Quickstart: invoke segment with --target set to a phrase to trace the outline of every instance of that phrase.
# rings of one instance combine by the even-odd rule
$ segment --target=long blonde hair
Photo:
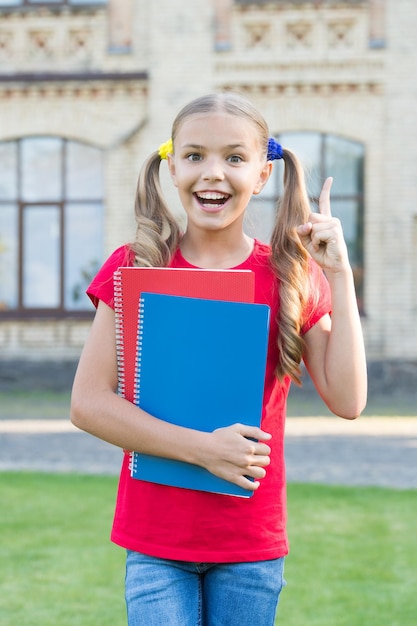
[[[277,341],[279,352],[276,374],[280,380],[287,375],[300,384],[300,365],[304,346],[301,333],[303,311],[309,297],[308,256],[296,233],[296,226],[307,221],[310,210],[304,179],[304,173],[299,161],[291,151],[283,149],[284,169],[284,190],[276,215],[276,220],[271,240],[271,267],[278,278],[280,299],[278,317],[278,334]],[[137,226],[135,241],[131,244],[136,266],[167,266],[178,247],[181,237],[181,226],[170,211],[163,196],[159,177],[160,155],[156,151],[145,162],[139,176],[135,205],[135,214]],[[252,104],[240,95],[228,92],[219,94],[211,94],[195,99],[181,109],[174,121],[171,135],[174,145],[176,135],[182,123],[191,115],[219,111],[246,118],[258,129],[261,145],[266,157],[269,135],[268,125],[263,117]]]

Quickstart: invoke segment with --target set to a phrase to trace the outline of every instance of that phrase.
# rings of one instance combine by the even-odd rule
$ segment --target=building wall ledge
[[[148,80],[148,71],[139,71],[137,72],[27,72],[5,73],[0,74],[0,83],[37,83],[60,82],[66,82],[73,81],[80,82],[103,81],[141,81]]]

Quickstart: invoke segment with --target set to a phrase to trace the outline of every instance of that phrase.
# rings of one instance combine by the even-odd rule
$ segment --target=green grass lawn
[[[123,591],[124,565],[124,551],[108,542],[117,482],[115,478],[107,477],[13,473],[0,473],[0,500],[1,504],[0,527],[1,546],[0,553],[0,623],[4,626],[116,626],[125,624]]]
[[[12,392],[0,391],[0,420],[5,419],[69,419],[70,391],[60,392],[41,390],[38,391],[14,391]]]
[[[0,391],[0,420],[5,419],[68,419],[70,402],[70,391],[64,391],[58,392],[54,391],[38,390],[40,391],[16,391],[12,392]],[[417,416],[417,393],[414,389],[407,393],[395,393],[369,397],[367,406],[363,414],[369,416],[375,415],[384,416]],[[300,389],[293,385],[289,395],[287,412],[289,416],[321,416],[332,415],[316,392],[310,389]]]
[[[384,395],[369,395],[367,405],[363,412],[364,416],[417,416],[417,394],[416,390],[411,390],[407,393],[392,393]],[[288,400],[287,409],[287,413],[289,417],[312,416],[331,416],[333,415],[315,391],[310,389],[300,389],[292,384]]]
[[[417,614],[416,521],[416,492],[371,488],[346,488],[290,484],[289,489],[289,528],[291,552],[286,562],[287,586],[282,593],[278,624],[291,626],[414,626]],[[108,542],[117,480],[112,477],[10,473],[0,473],[0,515],[0,613],[2,626],[121,626],[126,624],[123,594],[124,551]]]
[[[286,564],[286,578],[289,584],[282,593],[278,624],[293,626],[411,626],[417,623],[417,569],[416,565],[417,543],[416,529],[417,491],[398,491],[376,488],[351,488],[290,484],[288,488],[289,504],[289,532],[291,548]]]

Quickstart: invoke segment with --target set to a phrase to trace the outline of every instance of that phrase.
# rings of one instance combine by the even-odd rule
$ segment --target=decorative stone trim
[[[304,83],[294,84],[281,84],[283,83],[267,84],[257,83],[252,85],[245,83],[241,84],[236,82],[230,83],[219,82],[217,87],[223,90],[229,90],[241,92],[253,96],[257,94],[262,94],[286,96],[311,95],[320,97],[341,94],[364,94],[381,95],[384,90],[383,85],[379,83],[368,82],[360,83],[314,83],[308,84]]]

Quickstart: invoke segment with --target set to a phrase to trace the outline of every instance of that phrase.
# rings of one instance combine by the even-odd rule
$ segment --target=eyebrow
[[[200,150],[204,148],[205,146],[201,144],[186,144],[179,147],[182,149],[193,149]],[[245,148],[246,147],[244,144],[238,143],[236,144],[231,144],[224,146],[227,150],[232,150]]]
[[[180,146],[181,149],[200,149],[204,147],[200,144],[185,144]]]

